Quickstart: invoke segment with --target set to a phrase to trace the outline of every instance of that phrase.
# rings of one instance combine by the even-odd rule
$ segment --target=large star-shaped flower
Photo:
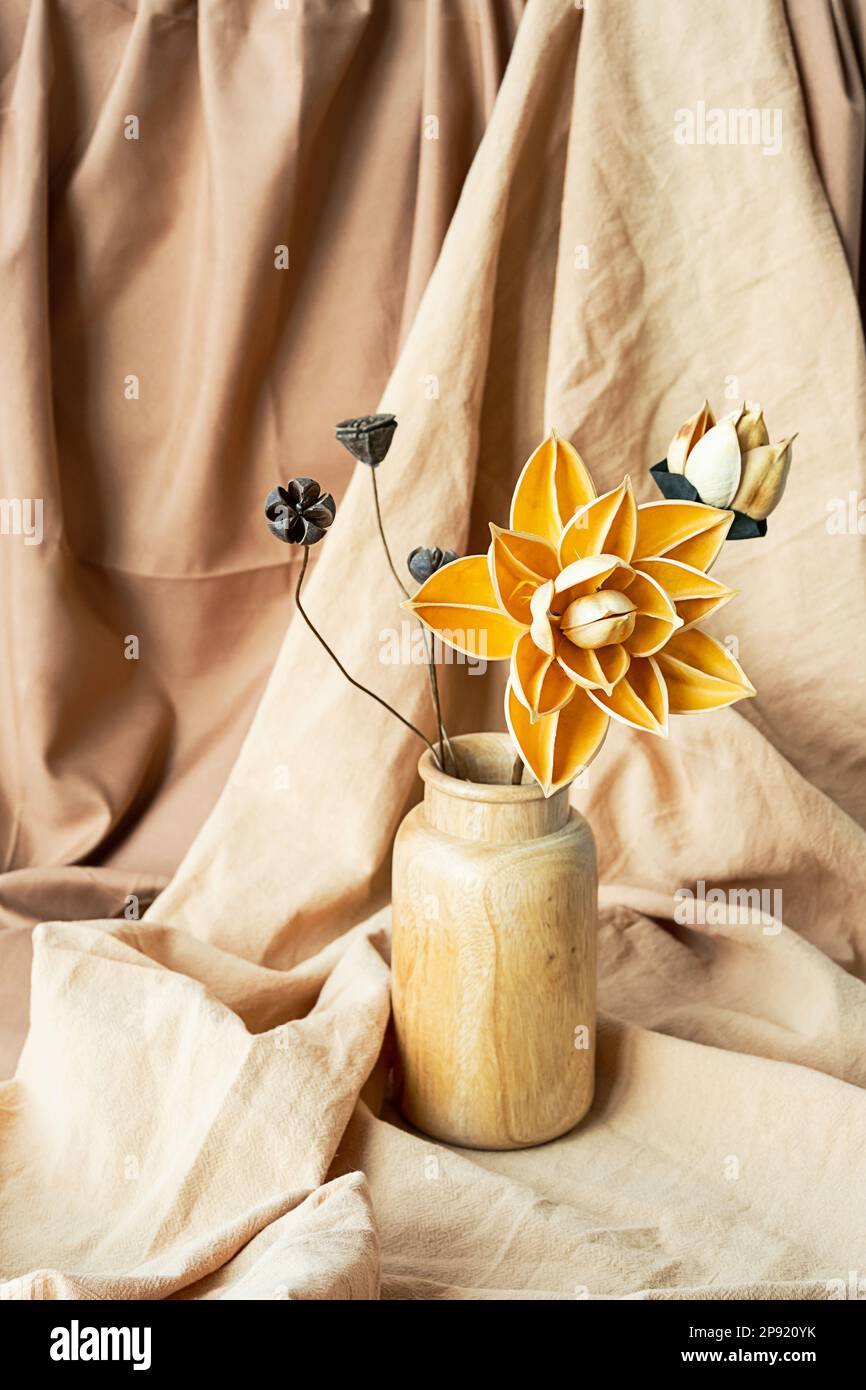
[[[572,780],[600,750],[611,717],[635,729],[666,737],[669,714],[710,711],[756,694],[745,673],[723,645],[694,625],[734,596],[733,591],[707,574],[721,549],[734,513],[689,501],[659,501],[637,506],[629,479],[600,497],[578,452],[552,433],[530,457],[516,484],[507,531],[492,525],[488,554],[461,558],[433,574],[405,605],[444,642],[469,656],[511,662],[505,701],[506,723],[522,760],[548,796]]]

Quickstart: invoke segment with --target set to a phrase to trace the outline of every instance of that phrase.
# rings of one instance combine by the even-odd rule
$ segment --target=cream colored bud
[[[636,617],[635,604],[624,594],[614,590],[600,590],[595,593],[578,598],[568,606],[562,616],[560,630],[573,644],[581,648],[593,650],[603,646],[624,641],[630,636],[634,629]]]
[[[732,502],[733,508],[756,520],[763,520],[776,508],[783,494],[792,458],[792,446],[796,435],[772,445],[763,446],[750,450],[744,457],[740,484]]]
[[[729,505],[739,485],[741,469],[740,450],[735,426],[731,418],[722,421],[707,432],[694,447],[686,462],[685,477],[695,487],[701,500],[711,506],[724,508]]]
[[[670,444],[667,456],[668,469],[670,473],[683,474],[689,453],[708,430],[715,425],[715,419],[709,403],[705,400],[699,410],[680,427]]]

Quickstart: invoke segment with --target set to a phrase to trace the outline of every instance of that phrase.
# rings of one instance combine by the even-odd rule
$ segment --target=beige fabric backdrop
[[[0,535],[0,866],[0,1003],[4,1012],[0,1075],[11,1074],[25,1033],[31,927],[47,917],[120,917],[131,894],[146,906],[176,867],[219,794],[252,718],[290,616],[291,569],[261,523],[261,500],[277,480],[312,473],[342,496],[352,462],[333,439],[333,423],[379,399],[435,262],[507,61],[523,0],[310,0],[202,0],[4,0],[0,19],[0,496],[44,499],[44,544]],[[438,141],[420,139],[426,113],[439,118]],[[290,270],[274,268],[278,245],[289,246]],[[125,659],[127,635],[139,637],[139,660]],[[138,141],[123,138],[128,115],[138,116]],[[125,396],[130,375],[139,377],[138,400]]]
[[[396,725],[340,682],[306,632],[293,623],[217,805],[143,923],[58,923],[37,928],[31,1033],[3,1100],[2,1291],[25,1297],[822,1297],[866,1260],[864,1040],[864,569],[862,536],[827,528],[834,500],[863,496],[864,368],[857,304],[840,234],[820,178],[785,12],[775,0],[747,5],[528,0],[501,86],[431,279],[382,395],[401,422],[380,483],[397,554],[420,542],[479,545],[487,518],[504,516],[512,481],[530,448],[551,424],[576,441],[603,488],[631,470],[641,500],[654,495],[645,468],[662,455],[672,429],[706,391],[721,405],[726,383],[765,403],[775,432],[800,429],[794,475],[765,541],[728,546],[717,572],[743,591],[714,627],[734,637],[760,698],[705,720],[677,720],[669,743],[614,734],[575,800],[595,827],[602,877],[599,1093],[589,1120],[554,1145],[510,1155],[457,1153],[406,1131],[387,1103],[387,861],[393,831],[414,790],[414,748]],[[275,242],[269,202],[240,198],[247,135],[219,128],[223,80],[202,104],[209,150],[235,149],[235,165],[208,171],[219,233],[193,217],[187,245],[209,247],[220,293],[198,295],[199,391],[177,397],[174,439],[112,440],[125,417],[90,382],[69,390],[88,449],[95,422],[110,457],[130,460],[117,517],[68,501],[63,545],[109,569],[136,550],[142,572],[205,575],[209,567],[266,566],[282,599],[289,589],[285,557],[261,529],[259,493],[286,471],[333,476],[304,436],[290,462],[267,441],[292,442],[292,428],[234,439],[232,406],[259,380],[257,365],[236,350],[257,303],[253,282],[232,258],[232,217]],[[307,601],[351,668],[421,718],[426,690],[418,668],[381,666],[378,635],[400,619],[370,525],[369,475],[354,475],[310,582]],[[673,111],[697,104],[781,109],[783,150],[676,145]],[[690,929],[673,923],[673,893],[696,882],[781,891],[777,924]],[[152,286],[120,271],[109,219],[76,229],[76,256],[159,342]],[[495,683],[453,671],[448,694],[455,729],[500,721]],[[324,349],[307,365],[296,347],[292,367],[335,382],[315,427],[322,441],[339,415],[364,406]],[[135,720],[97,692],[76,716],[117,741],[116,761],[135,759]],[[209,669],[202,702],[224,699],[205,626],[176,634],[191,672]],[[61,583],[69,568],[37,581],[36,546],[15,561],[16,594],[38,625],[38,583]],[[166,42],[188,18],[146,25],[139,7],[135,45],[116,20],[133,73],[154,33]],[[273,15],[249,11],[252,72],[272,60]],[[199,45],[220,74],[221,5],[199,7]],[[27,360],[20,428],[33,431],[46,364]],[[38,722],[52,673],[43,669],[20,713]],[[31,14],[30,63],[46,60],[38,5]],[[173,386],[180,345],[163,345],[163,391]],[[244,605],[257,601],[246,573],[236,616],[240,672]],[[83,373],[70,306],[66,366]],[[288,411],[290,371],[264,394]],[[279,359],[283,338],[262,332],[262,360]],[[314,305],[306,260],[291,293]],[[189,259],[162,293],[189,290]],[[105,348],[121,381],[124,335]],[[344,7],[323,3],[302,9],[329,22]],[[171,625],[184,626],[183,604],[172,585]],[[272,284],[260,268],[263,311],[272,313]],[[4,125],[21,158],[24,121]],[[195,471],[194,461],[215,452],[221,469]],[[323,283],[335,263],[315,244]],[[163,471],[135,467],[143,451]],[[286,194],[279,160],[270,183]],[[483,63],[485,101],[496,83]]]

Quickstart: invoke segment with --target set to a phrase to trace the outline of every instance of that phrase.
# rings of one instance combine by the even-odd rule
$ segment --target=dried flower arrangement
[[[464,655],[511,662],[505,698],[505,720],[516,750],[512,781],[519,782],[527,768],[548,797],[575,778],[600,750],[611,718],[640,731],[666,737],[670,714],[708,712],[756,694],[753,685],[728,649],[696,625],[732,598],[734,591],[708,575],[727,538],[765,534],[767,514],[779,503],[790,466],[792,439],[771,446],[760,407],[746,406],[717,423],[707,403],[677,431],[665,462],[651,469],[667,500],[637,505],[629,478],[600,497],[576,448],[552,432],[532,454],[516,483],[507,530],[492,524],[488,553],[463,557],[437,547],[418,547],[408,556],[407,571],[421,585],[412,596],[394,564],[383,524],[375,471],[387,455],[397,422],[392,415],[371,415],[340,423],[336,436],[370,471],[378,532],[404,607],[422,624],[437,734],[435,743],[380,696],[353,678],[315,627],[300,601],[311,546],[323,538],[335,515],[334,500],[311,479],[296,479],[270,493],[264,506],[270,529],[280,540],[305,547],[294,597],[302,618],[349,681],[387,709],[426,744],[441,770],[459,778],[460,768],[444,727],[433,648],[426,631]]]

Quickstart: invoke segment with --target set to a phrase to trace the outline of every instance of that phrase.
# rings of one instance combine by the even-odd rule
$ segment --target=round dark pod
[[[407,564],[410,574],[421,585],[440,569],[458,559],[456,552],[449,550],[442,551],[439,547],[416,547],[407,558]]]
[[[333,498],[329,493],[322,493],[319,484],[311,478],[297,478],[289,481],[286,486],[273,488],[265,500],[264,509],[270,532],[284,543],[310,546],[319,542],[334,519],[336,508]]]
[[[336,437],[355,458],[366,465],[375,468],[383,461],[390,447],[398,422],[393,414],[373,414],[342,421],[336,426]]]

